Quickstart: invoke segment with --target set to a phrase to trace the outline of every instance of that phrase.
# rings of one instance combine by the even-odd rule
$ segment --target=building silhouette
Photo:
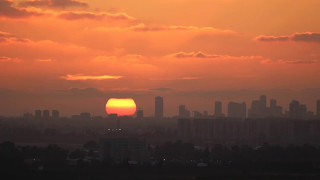
[[[40,119],[42,116],[42,111],[40,110],[35,110],[35,117],[36,119]]]
[[[43,110],[43,118],[45,119],[49,119],[50,117],[50,111],[48,110]]]
[[[228,105],[228,117],[233,118],[246,118],[246,105],[243,101],[243,103],[229,102]]]
[[[163,97],[158,96],[156,97],[155,98],[155,118],[163,118],[163,113],[164,115],[163,110]]]
[[[218,118],[222,117],[226,117],[225,116],[222,112],[222,102],[220,101],[216,101],[215,104],[215,108],[214,117]]]
[[[302,104],[300,104],[300,102],[296,100],[292,100],[290,104],[289,105],[289,111],[286,112],[286,116],[289,118],[294,119],[310,119],[314,118],[314,116],[313,112],[309,111],[307,111],[307,109],[306,105]]]
[[[83,120],[90,120],[91,118],[91,114],[88,112],[84,112],[80,113],[80,119]]]
[[[282,117],[283,115],[283,109],[282,107],[277,105],[277,101],[275,99],[271,99],[270,102],[270,107],[268,109],[268,116],[271,117]]]
[[[137,117],[138,119],[142,119],[144,117],[143,110],[144,109],[138,109],[137,112]]]
[[[261,95],[259,100],[253,100],[251,106],[251,107],[248,111],[248,117],[251,118],[266,118],[268,115],[268,111],[266,105],[266,97],[265,95]]]
[[[52,110],[52,118],[54,119],[58,119],[60,116],[60,114],[58,110]]]
[[[179,115],[177,115],[181,118],[185,117],[185,114],[186,110],[185,105],[179,105]]]

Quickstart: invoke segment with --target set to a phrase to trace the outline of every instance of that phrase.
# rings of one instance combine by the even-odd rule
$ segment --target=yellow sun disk
[[[110,98],[106,104],[106,112],[109,114],[118,114],[119,116],[132,115],[135,113],[136,109],[136,105],[133,99],[129,98],[124,99]]]

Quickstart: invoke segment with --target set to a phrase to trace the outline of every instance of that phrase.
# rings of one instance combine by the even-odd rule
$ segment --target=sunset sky
[[[164,97],[165,115],[177,114],[179,104],[184,104],[191,110],[207,110],[212,113],[214,100],[222,100],[225,108],[228,100],[245,101],[249,108],[252,98],[257,98],[261,94],[266,94],[270,98],[277,98],[285,108],[292,98],[307,104],[308,108],[314,111],[316,99],[320,98],[320,0],[146,0],[93,0],[89,1],[67,0],[0,0],[0,115],[20,115],[26,112],[33,112],[35,108],[46,109],[59,109],[62,115],[69,115],[87,111],[97,115],[105,115],[105,104],[108,98],[113,97],[134,98],[138,107],[145,108],[145,115],[153,115],[154,96],[159,95]]]

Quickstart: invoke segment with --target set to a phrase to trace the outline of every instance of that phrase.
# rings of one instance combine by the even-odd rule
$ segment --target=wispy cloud
[[[125,13],[109,13],[101,12],[103,13],[85,12],[64,12],[58,15],[58,17],[62,19],[71,20],[89,19],[101,19],[105,18],[111,20],[132,20],[136,19],[132,17]]]
[[[119,79],[123,77],[124,76],[120,76],[104,75],[100,75],[96,76],[92,75],[74,74],[75,75],[69,74],[65,75],[67,76],[61,76],[60,78],[67,80],[73,80],[71,81],[82,80],[100,80],[115,79]]]
[[[261,35],[256,37],[255,40],[264,42],[268,42],[285,41],[291,40],[294,41],[313,42],[317,42],[320,43],[320,32],[306,32],[302,33],[295,33],[289,36],[269,36]]]
[[[181,52],[170,54],[168,55],[175,58],[191,58],[208,59],[220,58],[227,59],[260,59],[263,57],[261,56],[234,56],[228,55],[210,54],[204,53],[200,51],[196,52]]]

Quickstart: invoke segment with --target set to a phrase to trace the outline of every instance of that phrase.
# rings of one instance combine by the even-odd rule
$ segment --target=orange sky
[[[153,95],[171,96],[167,94],[187,94],[179,99],[171,100],[167,110],[171,115],[176,112],[175,106],[181,103],[197,108],[196,104],[202,101],[190,96],[188,92],[233,91],[248,89],[266,94],[275,89],[298,90],[313,89],[316,93],[310,94],[305,102],[303,98],[286,93],[277,95],[286,105],[291,98],[297,98],[314,109],[314,101],[320,97],[320,22],[320,0],[162,0],[93,0],[89,1],[67,0],[20,0],[16,1],[0,0],[0,96],[6,98],[0,102],[1,114],[10,114],[26,111],[33,111],[33,108],[54,108],[52,104],[58,108],[73,109],[65,110],[65,114],[78,113],[71,103],[67,108],[61,105],[66,99],[56,102],[29,97],[27,103],[21,103],[21,99],[28,97],[27,93],[52,94],[51,92],[70,90],[74,88],[84,89],[93,88],[110,96],[138,97],[137,105],[143,107],[150,106]],[[215,99],[235,99],[249,102],[252,100],[229,96],[208,94],[205,96],[210,102],[199,107],[208,109]],[[6,95],[7,90],[22,93],[20,101]],[[93,97],[87,97],[85,101],[94,103]],[[12,109],[13,104],[19,104],[21,108]],[[98,114],[104,114],[103,110],[93,110]],[[148,109],[146,114],[152,115],[152,109]],[[105,101],[109,97],[100,96]],[[81,111],[88,107],[78,107]],[[146,94],[143,99],[141,94]]]

